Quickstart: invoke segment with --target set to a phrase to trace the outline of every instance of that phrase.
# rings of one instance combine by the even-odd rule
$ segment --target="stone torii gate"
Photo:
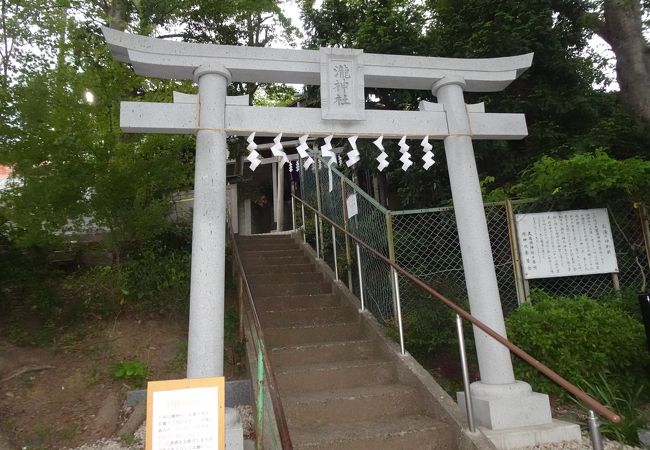
[[[472,143],[472,139],[522,139],[528,134],[523,114],[489,114],[482,105],[465,105],[464,92],[497,92],[505,88],[531,66],[533,55],[486,59],[459,59],[371,54],[353,49],[294,50],[181,43],[128,34],[105,28],[103,33],[115,59],[132,65],[136,73],[150,77],[190,80],[198,82],[198,96],[178,95],[171,104],[131,102],[121,104],[121,128],[128,133],[196,133],[196,151],[188,356],[187,378],[223,375],[223,316],[224,298],[227,135],[245,136],[255,131],[258,136],[321,136],[398,137],[443,139],[447,160],[471,311],[473,315],[505,337],[506,333]],[[474,330],[481,380],[472,384],[471,391],[477,423],[493,430],[551,423],[548,396],[533,392],[527,383],[515,380],[509,350],[478,329]],[[227,97],[226,89],[230,81],[321,85],[321,108],[285,108],[248,106],[247,98]],[[364,87],[429,90],[437,97],[439,103],[423,103],[418,111],[364,110]]]

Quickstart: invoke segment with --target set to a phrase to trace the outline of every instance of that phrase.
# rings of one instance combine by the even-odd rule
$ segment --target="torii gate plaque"
[[[123,102],[121,108],[121,126],[124,132],[196,133],[196,155],[188,357],[187,377],[221,376],[223,372],[223,327],[226,188],[225,166],[227,154],[226,135],[247,135],[254,131],[259,135],[309,136],[373,136],[421,138],[427,135],[444,141],[468,292],[472,314],[505,337],[506,333],[471,139],[521,139],[528,134],[523,114],[489,114],[479,105],[465,105],[463,91],[496,92],[504,89],[531,65],[533,55],[474,60],[373,54],[347,49],[295,50],[180,43],[128,34],[105,28],[103,32],[115,59],[131,64],[136,73],[145,76],[174,79],[194,79],[198,84],[198,101],[187,101],[181,96],[171,104]],[[472,395],[477,423],[493,430],[551,423],[548,396],[533,392],[527,383],[515,380],[509,350],[479,330],[474,330],[481,380],[472,384]],[[251,107],[225,94],[229,81],[252,82],[273,82],[321,85],[322,109]],[[439,103],[426,103],[419,111],[365,111],[363,104],[363,86],[382,88],[432,90]]]

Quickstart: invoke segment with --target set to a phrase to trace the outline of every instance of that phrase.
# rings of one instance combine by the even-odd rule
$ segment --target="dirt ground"
[[[145,364],[149,371],[148,379],[157,380],[183,378],[185,370],[187,323],[150,314],[118,318],[117,320],[78,325],[70,339],[61,339],[57,345],[49,348],[17,347],[0,337],[0,434],[21,449],[58,449],[77,446],[97,439],[97,413],[108,397],[117,394],[121,404],[127,391],[143,387],[129,381],[116,380],[111,373],[112,365],[127,361],[135,361]],[[240,362],[227,358],[225,371],[227,379],[240,378],[243,373]]]

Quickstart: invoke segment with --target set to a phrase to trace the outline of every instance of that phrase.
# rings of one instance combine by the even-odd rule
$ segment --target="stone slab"
[[[225,382],[226,391],[225,406],[229,408],[241,405],[252,405],[251,388],[250,380],[246,379],[244,380],[233,380]],[[147,390],[134,390],[132,391],[128,391],[125,402],[125,406],[130,407],[135,407],[140,402],[146,399]]]
[[[508,397],[484,399],[472,395],[475,425],[488,428],[493,430],[506,429],[517,427],[535,426],[551,423],[552,420],[548,396],[544,394],[530,392],[523,395]],[[465,398],[463,391],[456,394],[461,411],[466,415]]]
[[[131,34],[103,27],[102,31],[114,58],[119,61],[131,63],[134,71],[140,75],[174,79],[193,79],[195,69],[201,65],[222,64],[232,75],[232,81],[278,83],[290,83],[320,85],[320,53],[316,50],[279,49],[176,42]],[[509,57],[465,59],[364,53],[362,59],[366,87],[428,90],[434,82],[452,73],[457,73],[467,80],[467,91],[482,92],[494,92],[502,90],[529,68],[533,58],[533,53]]]
[[[483,427],[479,427],[480,432],[484,435],[500,450],[514,450],[539,444],[556,443],[564,441],[581,441],[581,433],[579,425],[554,419],[551,423],[507,429],[494,430]]]
[[[239,412],[234,408],[226,407],[225,416],[225,450],[244,450],[243,425]]]
[[[365,135],[363,136],[382,136],[396,138],[406,135],[411,139],[420,139],[426,135],[431,139],[442,139],[449,135],[446,113],[442,111],[387,111],[375,110],[366,112],[367,119],[362,122],[330,121],[321,119],[321,108],[287,108],[250,106],[227,103],[225,127],[229,135],[248,136],[254,129],[257,136],[274,136],[281,132],[286,137],[308,134],[313,137],[334,134],[338,136]],[[153,133],[194,134],[199,128],[196,105],[189,103],[167,103],[121,102],[120,111],[120,126],[125,133]],[[528,132],[524,115],[513,113],[497,113],[469,112],[472,138],[476,140],[491,140],[495,139],[516,140],[524,138]]]

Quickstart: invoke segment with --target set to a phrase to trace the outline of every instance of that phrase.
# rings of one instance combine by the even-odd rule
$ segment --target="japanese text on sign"
[[[323,119],[332,120],[364,120],[365,116],[364,78],[362,60],[363,51],[356,49],[320,48],[321,62],[321,111]]]
[[[526,279],[545,278],[618,272],[616,257],[607,210],[603,209],[592,209],[516,215],[518,241],[522,268]]]
[[[335,96],[334,97],[334,103],[340,106],[343,105],[347,105],[351,104],[348,94],[348,90],[350,89],[350,85],[351,73],[349,65],[346,63],[341,63],[333,65],[333,75]]]
[[[216,385],[210,386],[205,382],[212,379],[200,379],[200,386],[192,387],[193,380],[178,380],[151,382],[148,387],[147,436],[146,448],[153,450],[219,450],[223,448],[223,379],[214,378]]]

